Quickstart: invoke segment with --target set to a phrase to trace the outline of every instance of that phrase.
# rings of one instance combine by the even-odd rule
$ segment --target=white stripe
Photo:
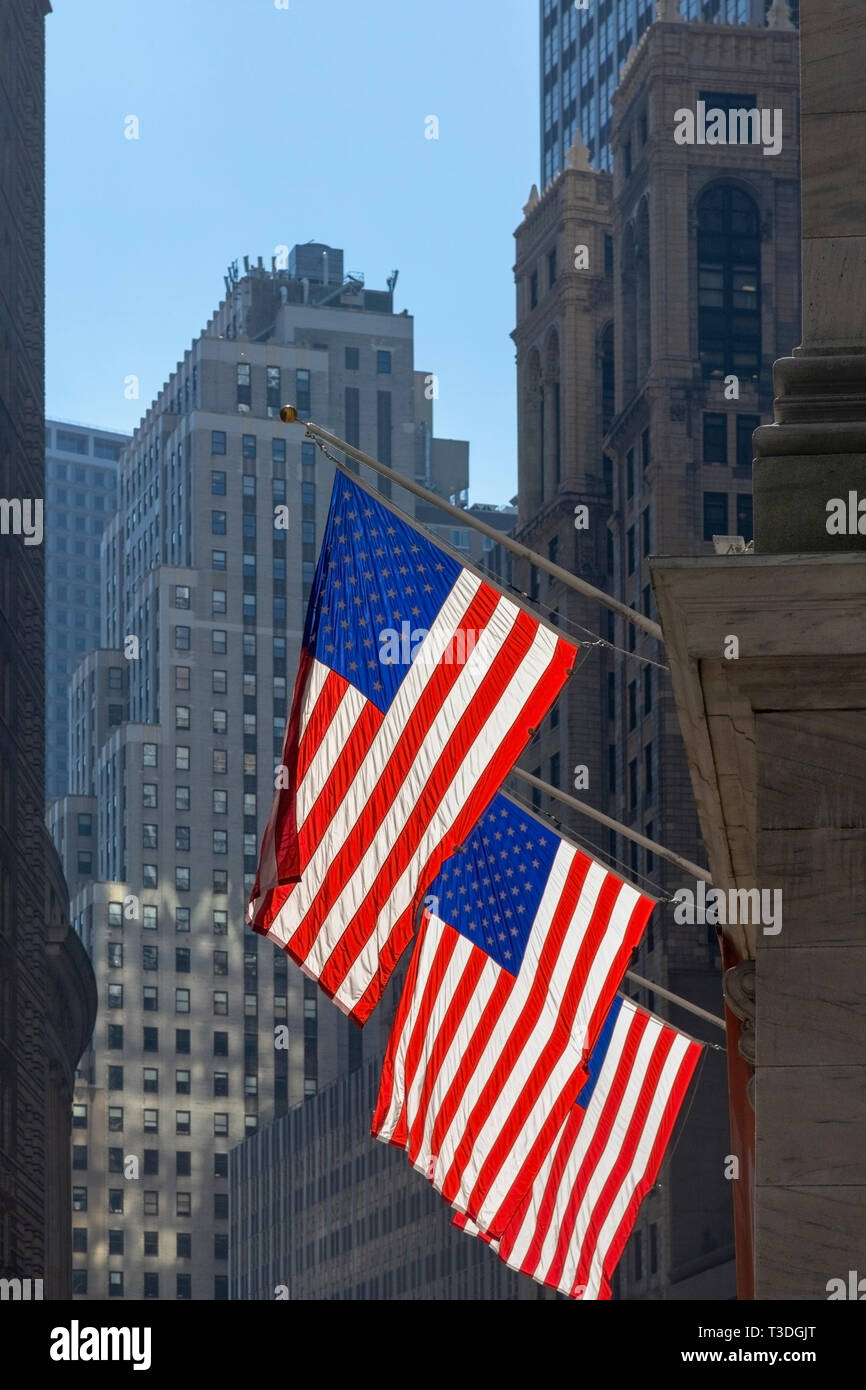
[[[351,685],[346,688],[304,777],[298,787],[296,801],[297,827],[301,829],[327,782],[341,753],[346,746],[356,725],[368,703],[360,691]],[[328,833],[328,828],[323,824],[321,838]]]
[[[408,710],[423,697],[423,693],[435,669],[416,664],[412,664],[390,708],[386,713],[340,804],[335,806],[327,834],[321,837],[304,871],[303,878],[283,907],[273,927],[279,926],[279,940],[289,941],[306,915],[332,860],[335,850],[355,825],[381,777],[381,773],[404,734],[407,711],[404,695],[412,700]],[[437,616],[434,626],[441,625],[451,633],[461,622],[482,581],[462,570]],[[342,752],[343,744],[326,738],[321,752],[332,767]],[[317,977],[319,971],[311,961],[312,974]]]
[[[554,1257],[560,1230],[564,1206],[576,1180],[588,1146],[600,1118],[603,1101],[607,1094],[627,1040],[633,1016],[624,1003],[618,1015],[605,1057],[605,1062],[599,1075],[570,1155],[562,1174],[557,1192],[555,1210],[546,1232],[536,1266],[542,1280]],[[511,1258],[523,1262],[534,1232],[534,1225],[527,1218],[521,1228],[520,1243],[516,1243]],[[544,1168],[537,1178],[533,1193],[535,1208],[543,1195],[544,1186],[550,1174],[556,1150],[553,1145]]]
[[[665,1061],[633,1162],[624,1178],[611,1209],[598,1234],[586,1286],[585,1298],[597,1298],[602,1283],[604,1259],[635,1191],[644,1175],[673,1086],[689,1046],[688,1039],[678,1034]],[[577,1268],[575,1263],[572,1284],[576,1280]],[[585,1223],[580,1221],[585,1236]]]
[[[587,1027],[599,1001],[599,992],[607,982],[615,954],[622,944],[638,895],[629,885],[623,885],[615,903],[599,950],[594,958],[588,981],[580,996],[578,1013],[572,1030],[572,1047],[565,1049],[552,1070],[549,1078],[533,1105],[510,1151],[504,1158],[477,1214],[482,1226],[494,1218],[502,1202],[509,1193],[530,1148],[546,1117],[562,1098],[564,1089],[575,1086],[574,1072],[581,1062],[587,1038]],[[512,1087],[510,1093],[505,1091],[477,1139],[463,1179],[463,1185],[468,1199],[487,1154],[506,1124],[516,1095]],[[521,1073],[528,1076],[529,1065],[521,1058]],[[541,1036],[539,1053],[547,1039]]]
[[[643,1033],[604,1147],[593,1166],[579,1200],[578,1212],[559,1283],[561,1289],[573,1285],[587,1228],[605,1185],[622,1151],[623,1144],[637,1104],[645,1088],[650,1060],[663,1028],[657,1020],[651,1019]],[[596,1088],[580,1131],[580,1148],[584,1153],[591,1137],[596,1137],[603,1105],[608,1098],[616,1072],[612,1069],[600,1078],[601,1086]],[[569,1163],[567,1171],[569,1180],[560,1186],[557,1215],[561,1218],[575,1184],[577,1170]],[[599,1089],[598,1105],[593,1106]]]
[[[460,1200],[467,1203],[484,1162],[503,1131],[528,1077],[547,1045],[558,1020],[563,998],[608,872],[600,865],[591,861],[554,966],[549,975],[549,997],[518,1054],[487,1119],[476,1136],[470,1155],[460,1175]],[[560,843],[513,992],[467,1086],[442,1149],[452,1159],[466,1132],[471,1114],[513,1031],[520,1028],[521,1016],[539,975],[539,962],[576,853],[572,846]],[[574,1031],[543,1093],[545,1108],[556,1101],[582,1059],[583,1029]],[[527,1149],[520,1139],[511,1151],[520,1155],[515,1166],[508,1170],[503,1193],[509,1189]],[[479,1212],[480,1225],[486,1226],[481,1212],[495,1214],[501,1195],[493,1208],[489,1196]],[[503,1184],[501,1169],[494,1190],[500,1194]]]
[[[467,1049],[502,975],[500,967],[488,956],[458,1026],[429,1095],[419,1152],[436,1157],[435,1187],[439,1192],[453,1157],[448,1145],[448,1133],[444,1136],[435,1155],[432,1155],[433,1135],[443,1103],[464,1060]],[[412,1092],[413,1106],[412,1125],[418,1121],[418,1103],[425,1070],[422,1059]],[[428,1054],[437,1033],[428,1030],[424,1055]],[[467,941],[471,955],[473,944]],[[440,1026],[437,1020],[436,1032]]]
[[[433,814],[407,866],[379,914],[376,927],[333,998],[352,1009],[377,973],[380,952],[398,919],[413,901],[426,863],[462,813],[470,791],[484,778],[502,743],[504,734],[517,723],[528,696],[550,665],[556,640],[545,628],[538,627],[530,647],[468,751]],[[437,718],[388,816],[388,822],[368,850],[363,865],[344,890],[309,955],[323,963],[333,946],[332,918],[342,927],[352,917],[405,826],[406,805],[413,806],[422,798],[433,765],[464,710],[470,706],[478,689],[479,673],[472,665],[480,651],[479,667],[488,670],[505,638],[496,636],[497,625],[491,620]],[[494,649],[488,658],[485,651],[489,644]]]
[[[433,915],[425,926],[423,939],[418,947],[416,983],[401,1033],[394,1051],[393,1064],[393,1086],[388,1111],[377,1136],[388,1141],[393,1135],[406,1099],[406,1076],[405,1067],[407,1050],[417,1020],[425,982],[429,977],[435,957],[441,943],[443,923]]]

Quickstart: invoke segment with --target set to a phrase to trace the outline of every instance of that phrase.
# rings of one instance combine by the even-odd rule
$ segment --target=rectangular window
[[[747,543],[753,539],[753,498],[751,494],[738,494],[736,498],[737,520],[737,532]]]
[[[627,532],[627,570],[628,574],[634,573],[636,560],[635,549],[635,529],[632,525]]]
[[[145,767],[157,767],[157,744],[153,743],[142,743],[142,765]]]
[[[176,1110],[176,1134],[189,1135],[191,1131],[191,1112],[187,1110]]]
[[[152,1053],[158,1052],[158,1036],[159,1030],[155,1027],[144,1027],[142,1033],[142,1051]]]
[[[218,496],[226,496],[227,473],[223,470],[211,470],[211,495]]]
[[[228,1015],[228,995],[226,991],[213,991],[213,1011],[214,1015]]]
[[[156,971],[158,968],[158,947],[154,945],[143,945],[141,949],[142,951],[142,969],[145,971]]]
[[[190,1052],[190,1029],[175,1029],[175,1050],[178,1055],[188,1055]]]
[[[705,412],[703,416],[703,464],[727,464],[727,415],[723,413]]]
[[[277,366],[266,366],[266,407],[268,415],[272,417],[278,415],[281,403],[281,369]]]
[[[191,954],[189,948],[175,948],[175,969],[176,973],[190,973],[190,958]]]
[[[217,774],[225,774],[227,771],[227,750],[221,749],[214,749],[212,752],[212,771]]]
[[[175,684],[175,691],[189,691],[191,687],[191,668],[188,666],[177,666],[174,668]]]
[[[142,865],[142,883],[145,888],[154,889],[158,888],[158,869],[156,864],[148,863]]]
[[[189,730],[191,726],[191,707],[179,705],[175,707],[175,730]]]
[[[271,444],[272,462],[280,464],[285,464],[286,460],[286,443],[285,439],[279,438],[273,438]]]
[[[213,629],[211,634],[212,638],[212,653],[222,655],[226,654],[227,650],[227,630]]]
[[[296,369],[295,378],[295,405],[300,419],[309,419],[310,415],[311,405],[310,373],[308,369]]]
[[[176,932],[189,932],[190,928],[190,909],[187,907],[179,907],[175,909],[175,922]]]
[[[637,759],[631,759],[629,765],[629,809],[632,810],[636,807],[638,794],[637,791],[638,786],[637,775]]]
[[[142,1084],[144,1093],[158,1093],[158,1069],[145,1067],[143,1070]]]
[[[214,909],[212,915],[212,920],[213,934],[227,934],[227,924],[228,914],[226,910]]]
[[[221,430],[211,430],[211,455],[226,455],[226,432]]]
[[[726,493],[706,492],[703,495],[703,541],[712,541],[714,535],[728,535],[728,497]]]
[[[190,870],[189,866],[175,866],[175,886],[177,891],[190,891]]]
[[[175,988],[175,1012],[178,1014],[188,1014],[190,1011],[190,990],[187,988]]]
[[[213,952],[213,975],[226,976],[228,973],[228,952],[224,950],[218,950]]]
[[[123,984],[118,984],[110,983],[107,988],[108,1000],[108,1008],[123,1008]]]
[[[243,434],[242,439],[242,456],[243,460],[255,460],[257,456],[257,437],[252,434]]]
[[[211,533],[217,535],[227,535],[226,525],[227,513],[224,511],[212,510],[211,515]]]
[[[760,415],[736,415],[736,465],[739,470],[751,473],[753,458],[753,444],[752,437],[754,432],[760,425]]]
[[[214,829],[212,833],[212,848],[214,854],[227,854],[227,832],[224,830]]]
[[[214,1072],[213,1077],[213,1093],[215,1097],[227,1097],[229,1093],[229,1074],[226,1072]]]
[[[212,550],[212,570],[225,571],[227,567],[227,554],[225,550]]]
[[[238,412],[244,414],[249,413],[251,406],[251,367],[249,363],[243,362],[238,362],[236,370],[236,399]]]
[[[175,749],[175,770],[180,771],[188,771],[190,767],[190,750],[189,746],[181,745],[177,745]]]
[[[388,350],[377,350],[376,359],[376,366],[377,374],[391,374],[391,352]]]
[[[212,731],[216,734],[226,734],[227,730],[227,711],[222,709],[214,709],[212,712]]]
[[[175,790],[175,809],[178,811],[190,811],[190,789],[188,785],[176,785]],[[189,839],[187,835],[187,840],[186,849],[189,850]],[[176,848],[183,848],[177,842],[176,837]]]
[[[110,942],[107,946],[107,963],[109,968],[123,968],[123,944]]]
[[[648,743],[644,751],[645,779],[645,789],[647,798],[651,798],[653,794],[653,772],[652,743]]]
[[[628,690],[629,724],[629,730],[635,729],[637,724],[637,682],[633,681],[629,683]]]
[[[635,462],[633,449],[628,449],[626,457],[626,481],[627,479],[626,491],[627,499],[632,499],[634,492],[635,471],[634,464]]]
[[[229,1116],[227,1112],[214,1112],[214,1135],[218,1137],[226,1137],[229,1133]]]
[[[158,1132],[158,1111],[155,1109],[144,1109],[143,1114],[143,1131],[149,1133],[154,1133]]]

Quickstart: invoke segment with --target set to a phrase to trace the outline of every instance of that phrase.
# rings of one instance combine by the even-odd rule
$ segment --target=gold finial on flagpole
[[[287,404],[281,407],[279,414],[282,421],[287,424],[299,422],[299,418],[297,410],[294,406]]]

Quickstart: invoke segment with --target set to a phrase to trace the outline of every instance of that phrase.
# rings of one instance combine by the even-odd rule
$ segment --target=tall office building
[[[371,1139],[370,1124],[381,1076],[381,1058],[370,1058],[361,1067],[331,1083],[318,1095],[248,1138],[229,1154],[231,1298],[259,1300],[533,1300],[559,1297],[508,1269],[485,1244],[452,1226],[453,1211],[410,1164],[404,1151]],[[393,991],[378,1007],[385,1010],[397,995]]]
[[[613,175],[590,168],[585,149],[576,142],[565,168],[540,197],[533,191],[516,241],[520,511],[518,535],[649,617],[656,618],[647,558],[651,554],[712,554],[712,535],[737,532],[751,539],[751,434],[772,408],[772,362],[799,338],[798,35],[790,28],[727,27],[659,21],[650,26],[625,73],[613,105]],[[548,780],[582,765],[589,782],[577,794],[632,828],[698,862],[705,861],[663,650],[638,629],[517,565],[517,572],[580,638],[579,623],[612,642],[616,651],[588,650],[554,719],[545,720],[524,762]],[[723,1165],[729,1146],[725,1073],[719,1053],[706,1056],[683,1130],[656,1188],[647,1198],[615,1284],[619,1297],[713,1298],[732,1296],[730,1198]],[[637,971],[718,1014],[721,1000],[720,964],[713,926],[677,924],[670,903],[655,911],[636,961]],[[780,152],[767,158],[761,145],[688,145],[674,141],[674,111],[709,104],[783,111]],[[688,884],[682,872],[630,842],[581,822],[577,829],[664,899]],[[705,1036],[692,1017],[638,991],[639,999],[687,1030]]]
[[[670,20],[677,15],[690,22],[711,22],[721,25],[764,26],[766,13],[780,0],[582,0],[540,0],[540,164],[542,188],[565,167],[566,156],[578,130],[589,150],[592,163],[597,169],[611,170],[612,97],[628,54],[659,14]],[[800,0],[791,0],[789,7],[794,22],[798,22]]]
[[[73,917],[97,969],[101,1016],[76,1097],[73,1172],[75,1293],[81,1297],[225,1298],[228,1291],[228,1152],[262,1122],[310,1097],[383,1045],[374,1022],[362,1034],[281,953],[245,927],[245,913],[280,756],[308,598],[331,491],[334,464],[277,415],[285,400],[410,479],[446,459],[449,487],[465,487],[468,446],[452,441],[440,452],[429,409],[417,419],[412,317],[394,312],[392,290],[368,290],[359,276],[344,277],[340,249],[310,243],[293,249],[286,270],[257,265],[228,271],[225,298],[153,402],[121,456],[118,510],[103,534],[103,646],[82,656],[71,680],[69,793],[51,804],[50,823],[70,879]],[[411,510],[411,499],[394,486],[394,500]]]
[[[44,826],[44,420],[44,19],[49,6],[40,0],[0,6],[0,202],[4,232],[0,240],[0,609],[0,1278],[40,1282],[44,1298],[63,1299],[70,1291],[70,1190],[68,1166],[69,1121],[74,1069],[92,1029],[96,1004],[93,974],[79,940],[69,928],[67,893],[59,861]],[[11,1297],[28,1295],[13,1283]]]
[[[46,602],[45,634],[46,724],[46,799],[52,799],[68,792],[69,689],[72,671],[80,655],[99,645],[101,604],[100,561],[101,538],[107,521],[117,508],[117,474],[121,449],[129,437],[115,432],[88,428],[64,421],[47,420],[45,438],[45,532]]]

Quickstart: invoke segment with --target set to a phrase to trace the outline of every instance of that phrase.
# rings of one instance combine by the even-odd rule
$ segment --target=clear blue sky
[[[531,184],[538,180],[537,5],[533,0],[294,0],[285,11],[271,0],[55,0],[47,21],[47,411],[51,416],[130,431],[223,294],[223,272],[232,258],[272,256],[274,246],[315,239],[344,248],[346,269],[364,271],[368,285],[378,288],[399,267],[396,306],[415,315],[415,367],[439,373],[436,433],[470,440],[471,500],[506,501],[516,489],[513,238]],[[124,378],[134,372],[141,380],[141,401],[124,400]],[[425,117],[439,116],[439,140],[424,139]],[[124,118],[139,118],[139,140],[124,139]]]

